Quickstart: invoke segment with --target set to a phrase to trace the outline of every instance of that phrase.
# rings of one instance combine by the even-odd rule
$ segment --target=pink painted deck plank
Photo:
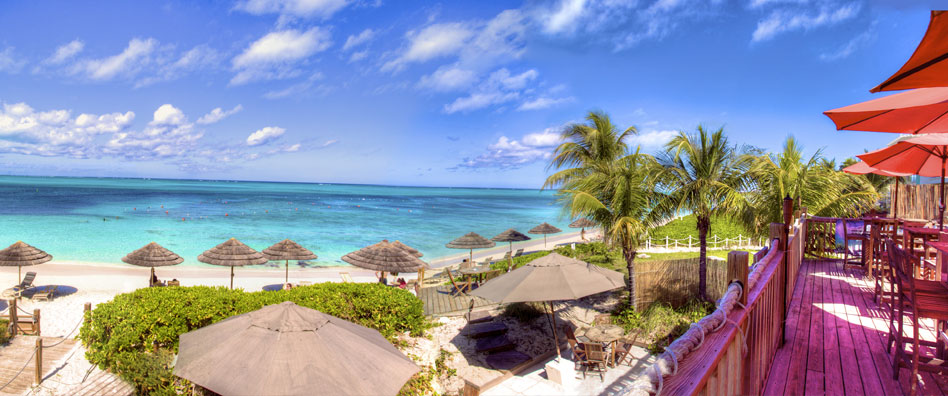
[[[840,368],[841,376],[838,381],[843,385],[845,393],[855,395],[865,394],[865,392],[859,370],[845,369],[842,368],[847,367],[852,368],[860,365],[856,352],[856,345],[854,341],[853,333],[849,325],[849,319],[843,298],[843,288],[841,283],[832,278],[839,277],[838,273],[831,269],[826,272],[832,285],[833,299],[832,312],[835,317],[837,335],[840,347],[839,351],[841,364]]]
[[[845,395],[844,381],[840,380],[835,380],[843,378],[840,338],[838,335],[839,327],[844,324],[837,322],[835,310],[836,292],[834,294],[833,281],[826,277],[822,277],[822,281],[824,285],[823,292],[825,304],[823,307],[823,329],[824,333],[823,338],[825,347],[824,356],[824,368],[825,378],[830,378],[825,383],[825,390],[827,395]]]
[[[798,320],[794,338],[783,348],[792,347],[784,394],[788,396],[802,395],[805,391],[807,362],[809,349],[810,321],[813,310],[812,306],[813,284],[815,277],[811,276],[805,276],[797,282],[797,286],[804,283],[805,287],[801,302],[800,320]],[[798,274],[808,275],[809,266],[802,266]]]

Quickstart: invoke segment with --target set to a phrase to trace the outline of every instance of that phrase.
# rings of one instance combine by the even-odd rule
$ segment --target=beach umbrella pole
[[[285,262],[286,268],[285,283],[288,283],[288,260],[286,260],[286,264]]]
[[[510,248],[509,249],[509,257],[508,255],[509,262],[508,269],[506,270],[510,271],[511,270],[513,265],[512,260],[512,241],[510,241],[509,244]]]
[[[557,361],[560,359],[560,351],[559,347],[557,334],[555,326],[555,320],[553,302],[549,300],[550,314],[550,320],[551,328],[553,336],[553,340],[556,352],[556,356],[555,357]]]
[[[547,236],[548,235],[544,234],[544,249],[548,248],[547,247]]]
[[[155,277],[154,267],[151,267],[150,273],[149,284],[150,288],[153,284]]]
[[[234,266],[230,266],[231,270],[230,271],[230,289],[233,289],[234,269]]]

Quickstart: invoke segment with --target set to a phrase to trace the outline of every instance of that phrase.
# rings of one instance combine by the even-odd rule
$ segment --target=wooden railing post
[[[780,223],[770,223],[769,228],[769,237],[771,242],[775,239],[779,240],[770,247],[772,248],[781,251],[785,248],[782,242],[785,238],[784,229],[784,225]]]
[[[35,335],[37,336],[41,336],[41,328],[40,324],[41,322],[40,309],[34,309],[33,312],[33,318]]]
[[[747,297],[749,293],[748,282],[748,272],[749,268],[748,263],[748,252],[744,251],[729,251],[727,259],[727,276],[728,282],[740,282],[742,288],[742,292],[739,301],[743,306],[747,306]]]
[[[35,376],[33,385],[37,386],[41,383],[42,379],[42,359],[43,345],[43,341],[41,337],[37,337],[36,341],[35,364]]]
[[[784,345],[786,338],[786,326],[789,301],[794,291],[789,290],[790,284],[789,279],[791,275],[789,269],[789,258],[790,252],[788,252],[790,233],[792,223],[793,201],[788,194],[783,200],[784,236],[781,240],[784,254],[782,259],[783,277],[783,319],[783,326],[781,326],[781,345]]]
[[[91,302],[86,302],[84,305],[83,313],[84,321],[87,322],[91,321],[91,314],[90,316],[91,310]]]
[[[11,328],[10,335],[12,337],[17,335],[18,331],[17,303],[17,299],[15,298],[10,300],[9,313],[9,320]]]

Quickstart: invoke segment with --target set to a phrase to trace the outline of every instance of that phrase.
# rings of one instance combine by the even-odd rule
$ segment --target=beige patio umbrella
[[[554,342],[558,357],[560,352],[556,334],[553,302],[571,300],[611,290],[625,286],[624,274],[578,260],[566,257],[555,252],[546,256],[536,259],[517,269],[494,279],[475,289],[469,294],[499,303],[526,302],[549,302],[550,312],[550,320]]]
[[[429,266],[417,257],[395,244],[384,240],[380,242],[347,254],[342,257],[343,261],[358,267],[385,272],[416,272]]]
[[[551,234],[562,232],[560,229],[545,222],[529,230],[528,233],[535,234],[544,234],[544,250],[546,247],[547,238],[546,235]]]
[[[155,278],[155,267],[159,267],[176,265],[183,262],[183,258],[171,251],[154,242],[150,242],[145,246],[130,253],[121,259],[123,262],[137,266],[150,267],[149,287],[150,286]]]
[[[30,266],[42,264],[52,260],[52,256],[45,252],[21,241],[17,241],[6,249],[0,250],[0,266],[18,266],[18,274],[17,283],[22,279],[21,270],[21,266]]]
[[[494,247],[496,243],[485,238],[473,232],[470,232],[446,244],[445,247],[456,249],[470,249],[470,260],[473,264],[473,249],[477,249]]]
[[[269,261],[276,261],[285,260],[285,282],[288,282],[288,260],[312,260],[318,258],[315,254],[292,240],[285,239],[262,251],[264,255]]]
[[[178,356],[172,373],[218,394],[225,395],[305,395],[320,394],[343,395],[396,395],[408,380],[419,371],[418,366],[386,340],[378,331],[290,302],[283,302],[229,318],[214,324],[180,335]]]
[[[513,256],[512,243],[515,242],[530,240],[531,238],[511,228],[490,239],[493,241],[500,242],[509,242],[509,262],[508,269],[513,268],[512,260]]]
[[[268,260],[263,254],[253,249],[234,238],[232,238],[227,241],[218,245],[198,256],[198,260],[204,263],[230,267],[230,288],[233,288],[234,266],[256,265],[265,264]]]

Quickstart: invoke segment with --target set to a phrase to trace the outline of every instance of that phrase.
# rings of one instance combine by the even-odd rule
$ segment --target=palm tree
[[[549,176],[544,183],[543,188],[552,188],[568,186],[572,182],[595,172],[595,166],[603,164],[610,164],[627,154],[628,147],[624,141],[628,136],[638,133],[634,126],[621,131],[612,123],[608,115],[600,111],[591,111],[586,115],[587,124],[572,124],[566,127],[561,135],[563,142],[555,150],[547,169],[568,167]]]
[[[750,162],[744,154],[749,150],[729,144],[722,127],[712,133],[699,125],[696,133],[681,132],[666,144],[664,152],[659,156],[658,161],[662,168],[658,175],[665,195],[656,209],[668,217],[684,212],[689,212],[696,216],[699,245],[699,296],[707,299],[707,235],[711,225],[712,215],[736,217],[746,211],[747,203],[744,193],[747,189],[748,179],[746,171]]]
[[[782,152],[750,158],[754,162],[749,172],[755,184],[750,195],[751,215],[746,221],[748,226],[758,235],[765,235],[768,231],[768,225],[773,222],[783,223],[781,200],[788,196],[793,199],[795,207],[806,207],[809,213],[820,216],[837,217],[853,217],[871,207],[880,196],[869,179],[860,175],[853,175],[836,170],[834,161],[827,161],[822,154],[822,150],[818,150],[808,158],[804,157],[802,148],[791,135],[785,142]]]

